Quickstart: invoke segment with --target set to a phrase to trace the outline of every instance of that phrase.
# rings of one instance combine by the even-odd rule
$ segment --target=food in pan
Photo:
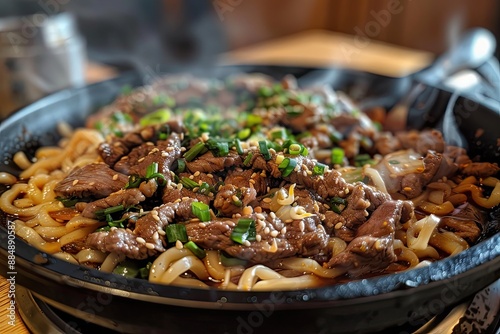
[[[471,161],[464,149],[447,145],[438,130],[408,131],[393,134],[383,131],[378,115],[375,120],[360,112],[348,97],[327,87],[298,88],[295,78],[288,76],[278,83],[263,75],[245,74],[218,81],[175,76],[161,78],[149,85],[128,91],[90,117],[85,127],[73,129],[63,124],[58,125],[62,138],[57,147],[40,147],[32,158],[19,151],[12,158],[22,170],[18,178],[6,173],[0,174],[0,181],[10,186],[0,197],[0,208],[14,224],[17,235],[40,250],[71,262],[130,277],[144,278],[154,283],[239,290],[264,290],[309,288],[406,270],[455,255],[481,240],[489,229],[486,213],[500,203],[499,167],[495,163]]]

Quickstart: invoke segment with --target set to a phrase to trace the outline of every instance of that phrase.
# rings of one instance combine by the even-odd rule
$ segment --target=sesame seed
[[[185,147],[181,147],[180,150],[181,152],[185,152],[186,150],[186,148]]]
[[[342,228],[343,224],[340,222],[339,222],[333,227],[338,230],[338,229]]]
[[[118,178],[118,174],[114,174],[112,178],[112,179],[116,181]]]
[[[180,250],[181,249],[183,249],[183,245],[181,241],[179,240],[177,240],[175,246],[176,248]]]
[[[232,198],[233,202],[237,202],[241,200],[235,195],[234,195],[230,198]]]
[[[166,232],[163,230],[160,229],[156,232],[160,233],[158,234],[163,236],[166,235]]]
[[[114,227],[114,226],[110,228],[110,231],[113,231],[117,229],[117,227]]]
[[[170,146],[165,149],[167,152],[172,152],[174,149],[175,148]]]
[[[265,227],[264,232],[264,234],[269,234],[270,232],[270,231],[269,227]]]
[[[293,221],[293,219],[287,219],[283,222],[288,223],[292,223]]]
[[[177,189],[180,190],[182,190],[183,187],[182,183],[178,183],[177,185]]]
[[[152,243],[147,243],[145,244],[146,248],[147,248],[151,250],[153,250],[155,247],[156,246]]]
[[[77,183],[78,185],[79,180],[77,179],[73,181],[72,184],[74,187]]]
[[[262,200],[264,203],[268,203],[272,202],[272,199],[267,197]]]
[[[251,245],[250,241],[246,240],[243,242],[243,245],[249,247]]]
[[[262,228],[260,229],[264,229],[266,227],[266,223],[263,221],[258,219],[257,222],[257,224]]]
[[[185,196],[181,198],[182,201],[186,201],[190,199],[189,197]]]
[[[265,216],[261,213],[257,213],[256,216],[258,219],[265,220]]]
[[[160,221],[160,217],[157,215],[153,214],[151,215],[154,220],[156,221]]]
[[[282,235],[285,235],[287,230],[286,227],[283,227],[280,232]]]
[[[252,185],[256,183],[257,182],[253,179],[249,179],[249,183]]]
[[[272,219],[276,219],[276,214],[275,213],[271,211],[270,214],[269,214]]]
[[[213,175],[209,173],[208,175],[207,173],[207,177],[212,178],[213,180],[214,176]]]
[[[145,159],[145,157],[143,157],[139,159],[138,160],[139,163],[144,161]]]
[[[262,240],[262,236],[259,234],[257,234],[256,237],[256,241],[259,242]]]
[[[203,222],[201,222],[197,225],[201,228],[205,228],[206,226],[207,225]]]
[[[153,235],[153,240],[155,240],[155,241],[159,239],[159,233],[156,231]]]
[[[189,179],[193,180],[194,179],[194,175],[190,175],[189,178]]]
[[[404,187],[403,189],[405,192],[409,192],[412,191],[412,188],[407,186],[408,187]]]
[[[305,223],[301,220],[299,223],[299,228],[301,232],[304,232],[305,228]]]
[[[196,177],[200,175],[200,171],[196,171],[194,174],[195,178]]]
[[[270,235],[273,237],[277,237],[279,233],[279,232],[275,230],[271,232],[270,231]]]
[[[94,183],[93,181],[88,184],[91,186],[95,185],[95,181]]]
[[[179,203],[182,201],[180,200],[182,199],[178,198],[172,203]]]
[[[139,244],[144,244],[146,243],[145,239],[141,237],[137,237],[136,240]]]

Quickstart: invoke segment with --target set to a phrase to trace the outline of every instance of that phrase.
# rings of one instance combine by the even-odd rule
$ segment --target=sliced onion
[[[421,155],[410,149],[411,150],[403,150],[399,151],[389,154],[384,157],[383,162],[391,175],[401,176],[414,173],[420,173],[424,171],[424,166],[423,161]]]

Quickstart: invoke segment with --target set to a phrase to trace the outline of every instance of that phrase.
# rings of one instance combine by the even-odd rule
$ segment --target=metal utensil
[[[421,71],[415,74],[412,86],[409,90],[393,108],[389,111],[384,125],[387,130],[395,132],[410,128],[422,128],[425,123],[434,118],[438,119],[439,115],[432,115],[429,109],[426,102],[431,96],[433,90],[449,76],[465,69],[475,69],[487,61],[493,56],[496,46],[496,41],[492,33],[485,29],[481,28],[476,28],[466,33],[457,46],[440,56],[432,65]],[[416,109],[413,113],[409,110],[413,108]]]

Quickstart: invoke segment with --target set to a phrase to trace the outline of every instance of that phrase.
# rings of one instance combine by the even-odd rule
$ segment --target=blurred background
[[[0,115],[49,93],[70,86],[76,86],[104,79],[117,74],[122,69],[133,68],[150,74],[162,70],[177,71],[212,65],[218,61],[220,54],[235,50],[240,50],[302,32],[316,30],[346,34],[359,50],[374,41],[428,53],[433,57],[451,48],[465,31],[473,27],[483,27],[500,37],[500,0],[312,0],[121,0],[1,0],[0,5],[0,102]]]

